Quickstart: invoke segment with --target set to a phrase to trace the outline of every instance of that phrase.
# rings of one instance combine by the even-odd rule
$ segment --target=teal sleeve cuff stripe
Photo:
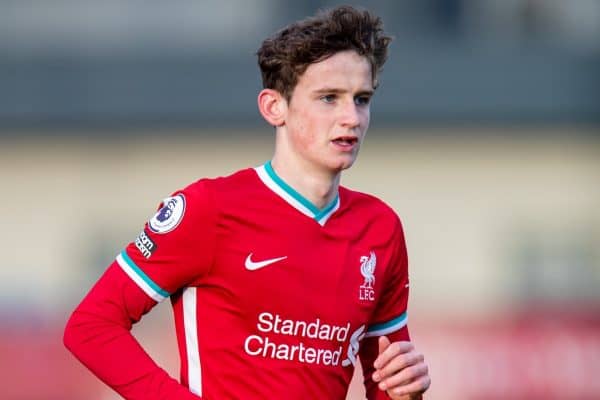
[[[369,333],[384,332],[389,333],[399,329],[405,326],[407,321],[407,312],[404,313],[397,317],[389,321],[382,323],[372,325],[368,327],[367,334]]]
[[[171,294],[161,288],[146,275],[131,259],[127,254],[124,249],[121,253],[122,258],[135,273],[149,286],[157,293],[166,299]]]

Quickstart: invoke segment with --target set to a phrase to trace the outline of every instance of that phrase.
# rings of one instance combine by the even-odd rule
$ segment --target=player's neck
[[[297,159],[286,159],[282,161],[275,155],[272,160],[271,164],[276,174],[284,181],[318,208],[322,209],[331,203],[337,195],[340,181],[341,173],[332,173],[327,171],[323,171],[311,166],[307,162]]]

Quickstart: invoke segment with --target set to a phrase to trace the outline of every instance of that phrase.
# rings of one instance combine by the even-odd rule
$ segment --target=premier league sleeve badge
[[[155,215],[148,221],[148,227],[152,232],[160,234],[168,233],[176,228],[183,218],[185,210],[185,198],[183,194],[178,194],[178,195],[164,199],[161,207]]]

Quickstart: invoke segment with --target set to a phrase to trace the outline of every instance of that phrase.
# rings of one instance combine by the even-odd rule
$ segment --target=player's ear
[[[287,106],[287,102],[283,96],[278,91],[271,89],[262,89],[258,96],[258,107],[261,114],[268,123],[276,127],[284,125]]]

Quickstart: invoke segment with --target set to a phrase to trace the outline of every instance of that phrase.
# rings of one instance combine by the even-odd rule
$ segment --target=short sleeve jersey
[[[148,296],[158,302],[170,297],[172,303],[181,362],[181,383],[205,399],[243,398],[248,399],[282,398],[293,399],[321,398],[344,399],[362,343],[367,337],[395,333],[408,340],[407,321],[408,278],[405,243],[399,219],[391,209],[377,198],[340,187],[338,195],[328,206],[320,210],[283,181],[268,164],[243,170],[224,178],[202,179],[164,200],[155,216],[150,219],[137,239],[118,255],[117,262],[141,290],[139,295]]]

